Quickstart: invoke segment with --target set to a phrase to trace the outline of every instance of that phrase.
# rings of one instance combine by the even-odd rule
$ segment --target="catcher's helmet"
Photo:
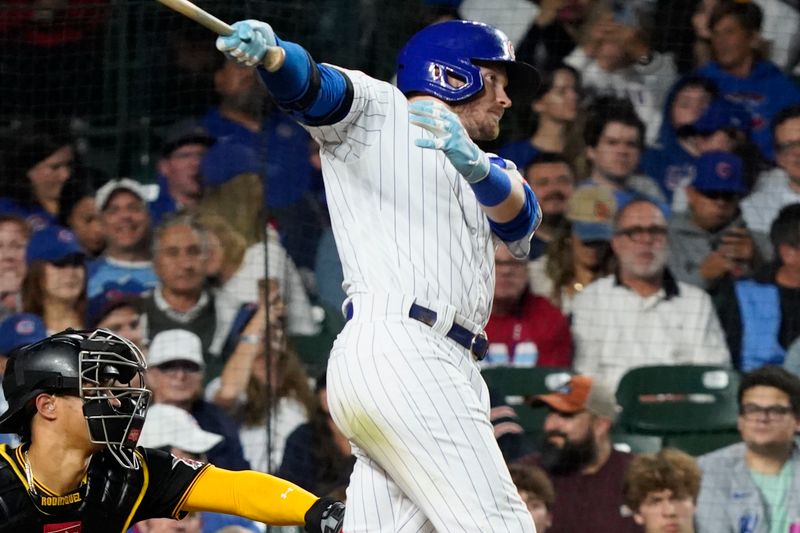
[[[31,418],[35,412],[34,400],[41,393],[63,393],[77,395],[83,402],[83,413],[87,423],[91,442],[105,445],[118,462],[127,468],[135,469],[139,465],[134,453],[150,397],[150,391],[144,388],[144,372],[146,365],[143,355],[133,343],[107,330],[79,331],[69,329],[36,343],[22,347],[11,354],[5,370],[2,386],[9,408],[0,417],[0,432],[24,434],[28,431]]]
[[[478,94],[485,87],[477,62],[500,63],[506,67],[509,80],[507,92],[512,99],[519,98],[527,94],[532,95],[538,82],[538,75],[533,67],[525,63],[516,61],[512,43],[503,32],[484,23],[460,20],[454,20],[428,26],[414,35],[400,52],[397,62],[397,86],[404,94],[419,93],[431,95],[449,103],[461,102]],[[455,86],[448,81],[448,74],[464,83],[460,86]]]

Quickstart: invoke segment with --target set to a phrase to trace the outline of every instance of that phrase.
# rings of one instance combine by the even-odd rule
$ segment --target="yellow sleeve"
[[[185,511],[205,511],[236,515],[271,525],[305,525],[304,515],[310,507],[319,498],[294,484],[277,477],[254,471],[231,471],[215,467],[210,465],[200,476],[190,490],[180,510]]]

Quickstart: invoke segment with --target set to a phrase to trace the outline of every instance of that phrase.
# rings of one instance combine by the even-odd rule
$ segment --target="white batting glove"
[[[269,24],[255,20],[246,20],[233,23],[234,33],[228,36],[219,36],[216,41],[216,48],[239,63],[249,66],[254,66],[261,63],[269,47],[276,46],[276,38],[274,32]]]
[[[490,163],[488,156],[471,140],[456,114],[452,112],[443,104],[429,100],[420,100],[409,104],[410,122],[429,131],[434,135],[433,139],[425,138],[415,140],[415,144],[421,148],[442,150],[459,173],[470,183],[475,183],[486,177],[489,173]]]

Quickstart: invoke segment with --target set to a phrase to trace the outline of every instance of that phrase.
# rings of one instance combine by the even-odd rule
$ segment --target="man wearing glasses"
[[[703,456],[699,460],[703,475],[697,507],[696,519],[699,533],[764,533],[795,530],[792,525],[800,525],[800,471],[797,466],[800,453],[794,436],[800,428],[800,378],[779,367],[767,366],[743,376],[738,393],[739,411],[738,428],[743,441]]]
[[[581,373],[602,379],[615,388],[626,371],[637,366],[663,364],[702,364],[730,366],[730,357],[717,316],[708,295],[698,288],[676,280],[666,267],[668,253],[667,224],[662,211],[653,201],[641,198],[632,201],[617,212],[614,223],[614,236],[610,243],[618,261],[617,272],[593,282],[574,299],[572,329],[575,346],[574,366]]]
[[[696,162],[696,175],[686,190],[689,208],[687,213],[675,213],[669,221],[669,269],[678,280],[700,287],[713,290],[719,281],[725,278],[739,278],[751,274],[759,265],[760,261],[753,238],[741,217],[739,209],[740,200],[746,195],[747,189],[743,177],[743,163],[739,157],[729,152],[711,151],[701,155]]]

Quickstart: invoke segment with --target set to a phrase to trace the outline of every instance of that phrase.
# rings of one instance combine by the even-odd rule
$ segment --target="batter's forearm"
[[[491,206],[481,204],[482,209],[490,220],[501,223],[510,221],[517,215],[525,204],[526,198],[522,183],[509,177],[510,185],[510,190],[507,197],[498,204]]]
[[[189,493],[182,508],[183,511],[205,511],[235,515],[272,525],[304,525],[306,512],[318,498],[295,484],[268,474],[252,471],[230,471],[210,466],[201,475]]]

